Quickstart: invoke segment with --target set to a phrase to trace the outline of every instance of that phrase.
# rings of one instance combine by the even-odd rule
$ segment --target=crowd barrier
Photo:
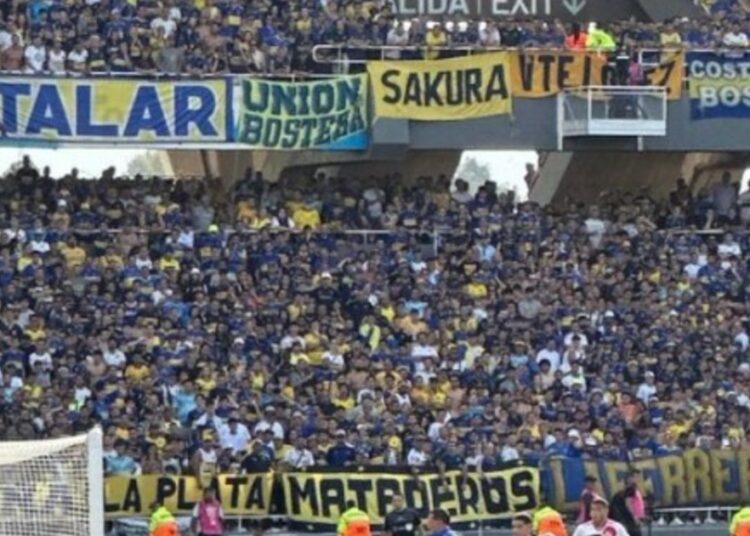
[[[542,489],[547,502],[564,512],[575,513],[585,477],[591,475],[597,478],[600,493],[609,498],[622,488],[623,477],[630,469],[639,469],[642,475],[641,488],[654,512],[674,513],[689,512],[688,507],[698,507],[712,511],[730,508],[750,502],[750,449],[692,449],[683,452],[625,462],[586,458],[550,457],[535,465],[519,462],[508,463],[500,469],[481,473],[474,471],[449,471],[442,473],[432,470],[387,466],[350,467],[345,470],[327,467],[314,467],[304,471],[283,471],[245,475],[219,475],[211,483],[217,490],[227,515],[235,519],[263,519],[269,516],[285,521],[291,530],[322,531],[331,530],[348,500],[354,500],[372,516],[374,524],[380,525],[394,495],[402,495],[409,506],[424,513],[434,508],[444,508],[450,513],[456,527],[494,526],[508,520],[516,512],[533,510],[539,505]],[[166,506],[177,515],[189,515],[201,493],[201,486],[194,476],[143,475],[134,477],[116,476],[107,478],[105,484],[105,513],[108,520],[147,517],[149,504],[156,499],[163,500]]]

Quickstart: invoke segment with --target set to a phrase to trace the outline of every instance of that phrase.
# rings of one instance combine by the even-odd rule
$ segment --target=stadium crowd
[[[387,51],[386,57],[438,57],[440,47],[557,47],[606,49],[640,47],[747,47],[750,33],[750,10],[745,0],[702,0],[707,14],[703,20],[683,18],[657,23],[626,21],[597,29],[589,34],[574,26],[530,18],[494,20],[475,20],[452,16],[399,21],[390,2],[382,0],[313,1],[309,0],[248,2],[241,0],[11,0],[0,2],[0,70],[31,74],[184,73],[190,74],[323,72],[331,66],[314,62],[312,50],[315,45],[341,45],[349,58],[380,57],[380,53],[362,49],[368,46],[422,47],[416,52]]]
[[[610,193],[590,208],[569,204],[545,211],[487,183],[472,195],[465,181],[436,177],[405,188],[402,177],[373,179],[357,190],[350,179],[317,176],[305,184],[276,184],[251,171],[228,192],[203,180],[115,179],[112,170],[99,180],[80,180],[75,171],[57,181],[27,159],[0,183],[0,433],[3,439],[54,437],[87,429],[97,421],[104,425],[106,469],[110,473],[260,471],[273,467],[364,464],[492,468],[517,458],[533,462],[555,455],[626,460],[695,447],[747,447],[750,403],[748,235],[742,231],[750,203],[727,175],[717,186],[692,193],[683,181],[664,204],[645,196],[617,197]]]

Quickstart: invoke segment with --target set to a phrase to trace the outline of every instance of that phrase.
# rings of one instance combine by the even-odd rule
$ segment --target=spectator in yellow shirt
[[[60,246],[60,254],[64,257],[67,267],[71,269],[76,269],[83,265],[87,257],[86,251],[78,245],[75,238],[71,237],[66,243]]]
[[[302,204],[295,208],[292,215],[292,218],[298,228],[303,229],[307,227],[311,229],[316,229],[320,226],[321,222],[320,216],[318,211],[312,207]]]
[[[448,38],[446,33],[439,24],[435,23],[431,29],[427,33],[425,37],[425,43],[427,47],[426,58],[429,59],[437,59],[441,57],[441,50],[434,50],[440,47],[444,47],[448,45]]]
[[[674,25],[670,24],[666,24],[663,30],[660,35],[660,42],[661,46],[666,47],[678,47],[682,45],[682,40],[679,32],[676,31]]]

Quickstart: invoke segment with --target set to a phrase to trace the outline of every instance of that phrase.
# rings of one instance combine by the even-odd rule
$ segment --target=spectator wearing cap
[[[429,536],[455,536],[455,534],[450,527],[450,516],[445,510],[441,509],[431,510],[426,521],[426,526]]]
[[[255,474],[258,473],[264,473],[270,470],[273,465],[273,460],[259,439],[252,442],[251,451],[243,458],[240,466],[243,473]]]
[[[356,451],[353,446],[348,443],[346,439],[346,432],[343,430],[337,430],[335,433],[335,443],[326,451],[326,461],[328,466],[340,468],[344,467],[353,463],[356,457]]]

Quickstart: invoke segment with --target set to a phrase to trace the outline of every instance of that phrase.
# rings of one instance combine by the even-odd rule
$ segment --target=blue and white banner
[[[695,120],[721,118],[750,118],[750,53],[741,51],[727,51],[725,52],[688,52],[687,59],[691,107],[691,118]]]
[[[231,88],[224,79],[185,81],[165,81],[138,79],[86,79],[14,78],[0,78],[0,143],[6,144],[50,146],[94,144],[144,146],[183,145],[201,146],[226,143],[232,134],[231,111]]]

